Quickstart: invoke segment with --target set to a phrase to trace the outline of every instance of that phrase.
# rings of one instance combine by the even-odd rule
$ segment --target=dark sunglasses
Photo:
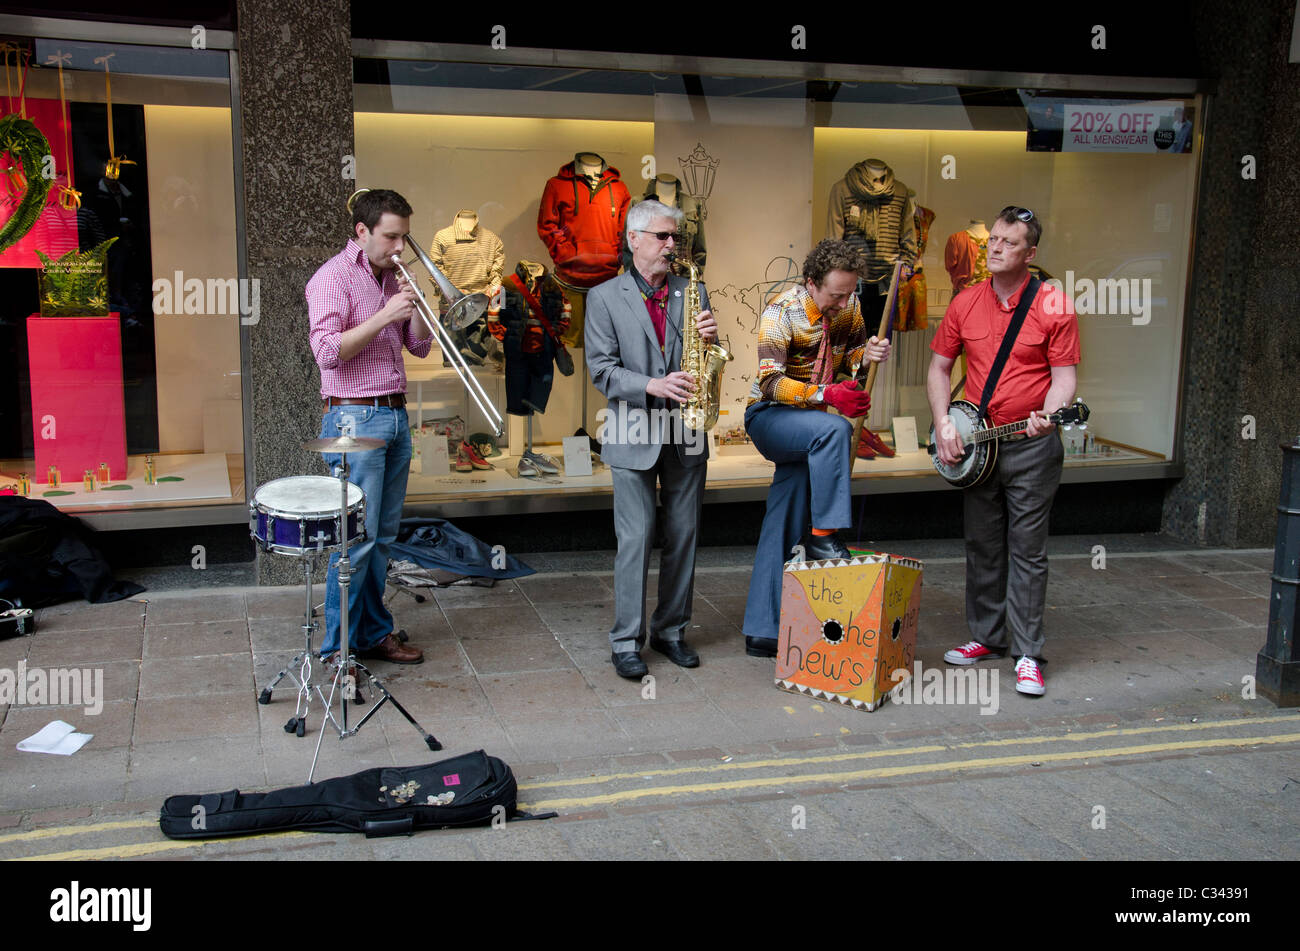
[[[655,232],[642,229],[635,229],[642,233],[652,235],[661,242],[666,242],[670,237],[674,239],[678,237],[678,232],[674,231],[661,231]]]
[[[999,217],[1004,216],[1009,213],[1013,214],[1018,220],[1026,223],[1034,219],[1034,213],[1029,209],[1016,206],[1008,206],[1000,213]]]

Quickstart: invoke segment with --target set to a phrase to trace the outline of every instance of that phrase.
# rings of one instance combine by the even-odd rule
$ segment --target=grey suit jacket
[[[648,395],[645,388],[649,380],[680,369],[683,312],[687,279],[670,275],[664,351],[660,347],[644,302],[633,276],[626,272],[590,290],[586,300],[584,337],[587,367],[596,389],[608,399],[608,408],[600,412],[601,424],[597,437],[603,441],[601,458],[607,465],[644,471],[656,465],[663,445],[674,444],[684,466],[704,465],[709,455],[706,434],[683,430],[678,403]],[[709,309],[707,291],[700,284],[701,308]]]

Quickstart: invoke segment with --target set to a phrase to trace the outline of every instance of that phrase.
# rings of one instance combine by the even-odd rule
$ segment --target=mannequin
[[[894,264],[901,260],[909,269],[917,258],[914,205],[907,186],[896,180],[892,169],[881,159],[871,158],[856,164],[832,187],[828,202],[827,236],[842,239],[863,252],[867,261],[857,288],[865,322],[870,328],[878,325]]]
[[[429,254],[434,263],[448,278],[457,289],[465,293],[484,293],[491,296],[501,284],[505,262],[503,242],[496,234],[480,225],[478,216],[473,210],[461,210],[456,213],[450,225],[436,233],[430,246]]]
[[[969,227],[950,236],[945,247],[945,267],[950,276],[954,296],[967,287],[987,279],[991,276],[986,267],[987,244],[989,233],[984,221],[980,219],[969,219]]]
[[[862,252],[866,260],[857,285],[857,294],[865,324],[871,333],[879,325],[896,262],[902,262],[899,291],[901,305],[904,286],[919,258],[916,237],[914,190],[895,178],[892,170],[883,160],[871,158],[855,164],[832,188],[828,200],[827,236],[841,239]],[[870,459],[878,455],[893,456],[895,452],[864,424],[855,451],[858,457]]]
[[[554,377],[556,347],[555,338],[563,335],[568,323],[567,306],[562,289],[541,263],[523,260],[504,282],[504,302],[500,309],[500,319],[493,332],[503,342],[506,358],[507,413],[525,417],[525,447],[518,464],[517,474],[527,477],[558,474],[559,468],[554,459],[533,449],[533,414],[545,412]],[[527,295],[531,295],[541,307],[541,317],[536,313]]]
[[[435,266],[445,274],[455,288],[467,294],[484,293],[491,297],[500,288],[505,261],[503,242],[496,234],[480,226],[477,214],[472,210],[457,211],[449,226],[438,231],[430,244],[429,255]],[[498,362],[501,358],[500,350],[491,345],[492,338],[484,320],[452,333],[462,354],[474,365],[482,365],[489,356]],[[444,314],[450,303],[443,298],[441,310]]]
[[[603,158],[596,153],[584,152],[574,156],[578,166],[577,172],[594,184],[599,182],[600,177],[604,171],[605,163]]]
[[[572,320],[564,338],[565,345],[581,347],[582,343],[583,317],[586,290],[617,275],[619,264],[619,250],[631,196],[617,169],[612,167],[596,152],[580,152],[546,183],[539,207],[537,226],[538,235],[547,247],[555,266],[554,276],[564,289],[572,310]]]
[[[901,332],[926,329],[928,325],[927,314],[927,301],[928,289],[923,267],[923,257],[928,239],[929,228],[936,216],[935,212],[915,204],[914,224],[917,235],[917,251],[915,260],[912,265],[912,274],[904,279],[900,286],[898,297],[898,309],[895,329]]]
[[[681,208],[685,217],[679,229],[675,247],[676,257],[671,270],[680,276],[687,276],[686,261],[694,261],[702,276],[706,258],[703,221],[701,217],[697,200],[684,188],[683,184],[676,176],[669,173],[662,173],[650,180],[644,194],[632,200],[628,208],[645,199],[655,199],[671,208]],[[621,254],[621,263],[624,271],[631,266],[631,255],[624,233]]]

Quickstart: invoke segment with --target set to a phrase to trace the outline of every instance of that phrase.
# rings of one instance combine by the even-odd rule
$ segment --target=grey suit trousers
[[[660,562],[657,605],[650,621],[650,636],[665,641],[680,641],[691,618],[697,537],[707,466],[684,466],[674,445],[663,446],[657,465],[645,471],[611,466],[614,491],[614,517],[618,546],[615,564],[615,620],[610,636],[613,653],[639,650],[646,642],[645,593],[648,567],[656,530],[656,482],[661,483],[660,494],[664,511],[663,544]]]
[[[1040,659],[1045,641],[1043,622],[1048,575],[1047,543],[1049,514],[1062,472],[1063,449],[1058,430],[1035,438],[1001,443],[994,472],[983,484],[964,490],[964,527],[966,546],[966,618],[972,638],[992,650],[1011,651],[1016,658],[1026,655]]]

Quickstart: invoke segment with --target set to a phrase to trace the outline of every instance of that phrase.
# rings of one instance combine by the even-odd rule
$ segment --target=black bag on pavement
[[[368,838],[408,834],[420,829],[484,825],[516,818],[548,818],[556,814],[530,816],[517,810],[517,784],[510,766],[480,750],[432,764],[403,767],[380,767],[312,784],[263,793],[242,793],[237,790],[205,795],[181,795],[169,797],[161,808],[160,830],[172,839],[202,839],[297,829],[324,832],[363,832]]]

